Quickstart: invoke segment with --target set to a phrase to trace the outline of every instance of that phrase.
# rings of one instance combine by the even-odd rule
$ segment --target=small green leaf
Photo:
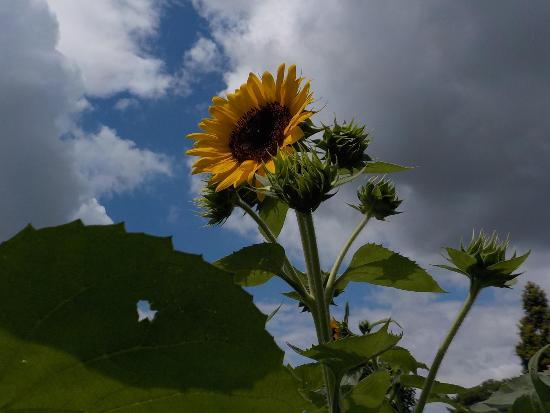
[[[539,401],[534,394],[524,394],[515,400],[509,413],[546,413],[548,410],[542,408]]]
[[[391,287],[409,291],[424,292],[444,292],[434,279],[423,269],[413,261],[397,253],[385,248],[380,245],[370,243],[361,247],[354,255],[348,268],[340,278],[336,281],[336,289],[344,289],[348,283],[352,281],[359,282],[365,282],[378,285]]]
[[[448,270],[454,272],[467,276],[469,275],[463,271],[459,269],[448,265],[442,264],[435,264],[433,266]]]
[[[301,355],[324,363],[332,369],[338,381],[347,371],[364,363],[370,359],[379,355],[396,345],[401,338],[401,335],[395,335],[388,332],[388,322],[384,327],[374,333],[361,336],[352,336],[328,343],[316,345],[307,350],[302,350],[289,344],[289,346]]]
[[[510,274],[514,272],[518,268],[522,265],[529,255],[530,251],[525,254],[521,256],[517,257],[504,261],[499,262],[486,268],[489,270],[500,272],[506,274]]]
[[[318,390],[324,386],[324,377],[321,364],[317,363],[310,363],[301,365],[291,370],[294,375],[300,382],[302,388],[310,390]]]
[[[529,376],[536,393],[544,407],[550,411],[550,385],[542,380],[541,376],[538,372],[538,367],[540,364],[540,358],[545,354],[550,351],[550,345],[547,345],[542,348],[530,359],[528,364]]]
[[[284,264],[285,256],[285,251],[279,244],[269,243],[262,243],[249,246],[242,249],[214,262],[213,265],[223,270],[234,274],[234,282],[240,285],[249,287],[262,284],[281,272]]]
[[[381,161],[373,161],[375,162],[370,162],[363,168],[363,172],[366,173],[381,174],[399,172],[415,168],[414,167],[404,166],[392,163],[385,162]]]
[[[266,324],[275,316],[282,306],[282,303],[277,307],[267,316],[266,320]]]
[[[438,382],[439,381],[434,381],[432,387],[431,393],[438,394],[458,394],[468,390],[468,389],[458,385]],[[422,376],[416,375],[404,375],[400,376],[400,383],[406,386],[421,389],[424,387],[426,378]]]
[[[280,233],[284,225],[288,209],[288,205],[276,198],[272,197],[266,197],[259,205],[259,215],[264,221],[270,229],[273,234],[277,237]],[[260,231],[263,235],[263,232],[260,227]]]
[[[382,368],[370,374],[356,385],[343,402],[346,413],[360,413],[371,411],[367,409],[376,409],[380,407],[384,401],[386,393],[391,385],[391,381],[392,379],[387,369]]]
[[[476,264],[476,259],[465,252],[452,248],[446,248],[447,252],[452,263],[459,269],[465,272],[473,265]]]
[[[407,374],[411,372],[416,373],[417,369],[421,368],[428,370],[427,366],[423,363],[418,362],[407,349],[400,347],[396,346],[380,355],[379,360],[388,364],[389,364],[394,371],[399,370],[404,373]]]

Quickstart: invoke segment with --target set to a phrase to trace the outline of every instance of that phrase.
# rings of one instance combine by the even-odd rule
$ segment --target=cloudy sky
[[[265,0],[259,1],[185,0],[8,0],[0,2],[0,217],[0,240],[7,239],[29,222],[38,227],[59,224],[78,217],[89,223],[126,222],[128,230],[173,236],[176,248],[216,258],[257,240],[252,223],[237,215],[221,229],[205,229],[191,202],[198,184],[189,177],[189,161],[183,153],[191,144],[184,138],[206,114],[211,96],[239,86],[251,71],[275,70],[280,62],[295,63],[312,84],[317,106],[323,108],[317,121],[356,119],[365,123],[373,135],[370,156],[418,167],[395,177],[405,212],[386,223],[370,226],[359,241],[376,240],[420,261],[450,293],[442,297],[354,285],[338,303],[351,302],[353,320],[381,318],[391,314],[405,329],[405,342],[419,358],[428,363],[465,294],[466,283],[452,275],[436,271],[429,265],[441,262],[441,246],[456,244],[476,227],[510,234],[518,251],[533,250],[521,282],[511,291],[486,291],[461,332],[441,370],[441,378],[469,386],[491,377],[506,377],[520,372],[519,361],[514,354],[521,287],[527,279],[538,282],[550,292],[550,219],[546,211],[550,195],[550,48],[550,4],[546,1],[402,1]],[[315,214],[326,267],[359,218],[345,203],[354,201],[354,187],[344,188]],[[307,346],[313,339],[307,317],[295,318],[296,307],[287,301],[270,327],[282,346],[285,341]],[[282,302],[283,284],[274,282],[252,291],[259,306],[266,311]],[[295,222],[290,218],[281,241],[296,259],[299,248]]]

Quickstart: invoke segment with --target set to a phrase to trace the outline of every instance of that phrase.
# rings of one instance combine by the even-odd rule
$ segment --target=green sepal
[[[246,247],[212,263],[216,267],[233,274],[235,283],[248,287],[260,285],[266,282],[276,275],[281,273],[285,260],[285,252],[282,246],[272,243],[262,243]]]
[[[267,225],[275,237],[278,237],[284,225],[288,209],[288,205],[274,197],[266,197],[259,205],[259,215]],[[266,235],[260,227],[259,229],[262,235]]]
[[[360,247],[354,255],[348,268],[338,279],[334,286],[338,289],[344,289],[349,282],[366,282],[372,284],[396,288],[409,291],[424,292],[445,292],[431,276],[415,262],[397,253],[377,244],[370,243]]]
[[[451,262],[459,269],[465,272],[471,267],[477,263],[476,259],[467,253],[463,251],[452,248],[445,248],[448,254]]]
[[[499,262],[495,264],[488,266],[487,269],[492,271],[506,273],[504,274],[509,274],[513,272],[519,268],[523,264],[530,254],[530,250],[522,256],[512,258],[508,260]]]
[[[466,391],[469,389],[458,385],[434,381],[431,390],[431,394],[458,394]],[[399,382],[405,386],[421,389],[423,389],[425,384],[426,378],[422,376],[418,375],[403,375],[399,377]]]

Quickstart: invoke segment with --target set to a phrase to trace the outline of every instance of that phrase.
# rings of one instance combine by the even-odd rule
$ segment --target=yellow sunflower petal
[[[198,148],[193,148],[186,151],[187,155],[196,156],[203,156],[208,157],[217,154],[225,152],[229,152],[229,148],[225,151],[219,148],[215,147],[196,147]]]
[[[215,166],[210,167],[205,171],[215,174],[226,172],[230,170],[231,170],[237,166],[237,162],[230,158],[226,159],[228,160],[217,162]]]
[[[273,159],[272,159],[265,163],[265,168],[271,173],[275,173],[275,164]]]
[[[233,185],[241,177],[243,172],[241,168],[239,167],[238,167],[229,174],[218,184],[216,188],[216,192],[222,191],[223,190]]]
[[[278,67],[277,74],[275,89],[275,100],[278,102],[283,102],[283,98],[281,93],[282,91],[282,87],[284,79],[285,69],[285,64],[283,63]]]
[[[261,106],[265,104],[265,100],[264,96],[262,92],[262,85],[260,81],[257,76],[253,73],[249,74],[248,84],[249,90],[251,90],[254,95],[259,106]]]
[[[291,120],[287,126],[284,131],[284,134],[287,135],[290,131],[301,123],[309,118],[313,115],[313,112],[309,111],[304,111],[294,116]]]
[[[296,127],[292,129],[290,134],[286,137],[283,143],[283,145],[291,145],[295,143],[301,139],[304,135],[303,131],[302,130],[299,126],[296,126]]]
[[[302,89],[299,93],[295,98],[292,103],[289,107],[291,114],[293,115],[300,112],[300,110],[306,102],[309,96],[310,84],[311,83],[307,82],[306,83]]]
[[[270,72],[267,71],[266,70],[262,76],[262,80],[263,90],[264,96],[267,102],[273,102],[275,99],[275,82]]]

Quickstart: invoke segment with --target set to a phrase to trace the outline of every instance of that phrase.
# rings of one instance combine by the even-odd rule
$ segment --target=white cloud
[[[0,88],[2,95],[0,102],[0,123],[3,127],[0,142],[0,191],[3,201],[0,205],[0,239],[4,240],[28,223],[38,226],[57,225],[79,216],[89,223],[109,223],[110,219],[99,201],[101,197],[135,189],[156,175],[170,175],[170,160],[163,155],[139,148],[131,141],[120,138],[114,130],[104,127],[95,135],[76,130],[77,120],[74,113],[91,108],[85,97],[86,87],[78,67],[56,50],[58,36],[56,20],[43,0],[22,0],[16,2],[0,3],[0,25],[2,32],[0,39]]]
[[[82,73],[86,94],[94,96],[108,96],[124,90],[141,97],[153,97],[163,95],[172,82],[171,76],[166,73],[162,60],[153,56],[149,48],[150,40],[157,35],[162,3],[151,0],[97,0],[86,2],[67,0],[46,0],[59,22],[59,40],[57,47]]]
[[[108,225],[113,223],[112,219],[108,216],[105,207],[99,204],[96,198],[91,198],[80,205],[78,209],[71,218],[71,220],[80,219],[87,225]]]
[[[121,98],[115,103],[114,108],[121,111],[127,110],[129,108],[135,107],[139,105],[139,101],[137,99],[131,98]]]
[[[177,91],[184,95],[191,93],[191,88],[207,74],[220,71],[221,69],[222,56],[216,43],[210,39],[201,36],[193,45],[190,49],[185,52],[181,70],[175,82]]]
[[[171,175],[171,165],[169,159],[164,155],[156,153],[146,149],[137,148],[133,141],[120,138],[115,131],[103,125],[97,134],[84,134],[80,133],[74,138],[66,141],[75,159],[77,169],[81,178],[87,185],[90,191],[96,196],[132,191],[156,175]]]

